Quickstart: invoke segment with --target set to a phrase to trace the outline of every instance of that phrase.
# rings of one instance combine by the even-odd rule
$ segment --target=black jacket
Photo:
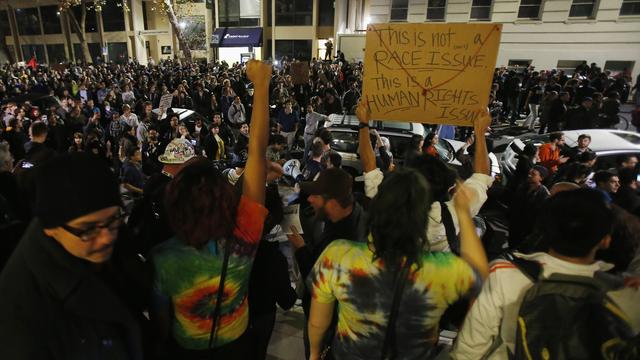
[[[318,240],[311,244],[306,245],[295,251],[295,255],[302,278],[306,280],[317,260],[325,249],[333,240],[344,239],[354,241],[366,241],[366,219],[364,211],[360,205],[356,202],[353,206],[353,210],[351,214],[344,219],[336,223],[327,220],[324,223],[324,228]],[[303,297],[303,309],[308,310],[310,305],[310,294],[308,290]]]
[[[566,130],[573,130],[590,129],[595,128],[596,116],[595,112],[580,105],[579,107],[568,110],[565,115],[566,126],[565,127]]]
[[[91,263],[71,255],[55,240],[46,236],[40,223],[36,218],[30,225],[17,248],[0,276],[0,349],[0,359],[58,359],[62,360],[85,359],[142,359],[142,348],[139,326],[125,304],[99,276]]]
[[[255,319],[258,317],[269,314],[276,314],[276,303],[284,310],[290,309],[295,303],[297,296],[295,291],[291,286],[289,275],[287,260],[279,249],[279,243],[262,240],[257,251],[251,274],[249,285],[249,310],[251,319]]]

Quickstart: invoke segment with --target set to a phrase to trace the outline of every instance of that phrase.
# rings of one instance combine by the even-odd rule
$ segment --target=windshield
[[[640,145],[640,136],[636,134],[630,133],[624,133],[612,132],[612,134],[616,135],[621,138],[631,143],[638,145]]]

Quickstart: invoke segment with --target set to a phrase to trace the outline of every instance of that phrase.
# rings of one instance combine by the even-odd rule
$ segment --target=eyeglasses
[[[122,224],[124,220],[124,215],[122,210],[120,209],[114,216],[108,219],[103,223],[98,225],[98,224],[87,229],[80,229],[69,226],[64,223],[61,227],[68,232],[78,237],[82,242],[88,242],[93,240],[105,229],[112,233],[119,229]]]

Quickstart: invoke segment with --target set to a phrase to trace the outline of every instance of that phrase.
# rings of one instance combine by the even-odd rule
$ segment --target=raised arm
[[[475,144],[474,172],[489,175],[491,175],[490,170],[490,164],[486,142],[486,138],[485,134],[491,123],[491,115],[487,109],[474,125],[474,130],[476,139]]]
[[[371,142],[369,130],[370,115],[370,111],[365,101],[361,99],[356,110],[356,114],[361,126],[359,130],[359,152],[364,172],[366,173],[376,169],[376,163],[375,154]]]
[[[245,169],[245,179],[243,183],[243,195],[252,200],[260,204],[264,204],[266,184],[266,149],[268,144],[269,130],[268,99],[269,100],[268,88],[272,70],[270,64],[265,63],[258,61],[250,61],[247,66],[247,72],[248,78],[254,83],[254,90],[253,109],[250,127],[250,132],[248,160]]]
[[[471,203],[469,190],[461,183],[458,183],[456,193],[453,198],[456,214],[458,218],[460,230],[460,257],[464,260],[481,275],[484,280],[489,274],[488,261],[481,241],[478,236],[470,212],[470,203]]]

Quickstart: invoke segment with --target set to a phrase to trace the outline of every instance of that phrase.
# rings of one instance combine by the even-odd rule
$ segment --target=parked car
[[[195,111],[190,109],[178,108],[171,108],[176,115],[177,113],[179,117],[179,121],[185,123],[190,132],[195,131],[195,125],[196,119],[201,119],[206,126],[210,125],[211,121],[206,118]],[[152,111],[157,115],[160,113],[160,109],[157,108]],[[166,113],[162,115],[161,120],[166,119]]]
[[[608,129],[589,129],[587,130],[578,130],[564,131],[565,140],[566,146],[571,147],[576,146],[579,135],[584,134],[590,135],[592,140],[589,146],[598,156],[596,164],[596,170],[613,168],[617,166],[617,161],[620,156],[632,154],[640,156],[640,135],[636,133],[627,131]],[[508,178],[514,171],[518,160],[517,155],[523,151],[525,144],[532,143],[537,146],[549,141],[548,134],[539,135],[533,134],[519,137],[513,140],[506,148],[502,154],[500,160],[503,172]]]
[[[356,116],[350,115],[332,114],[324,125],[333,134],[333,142],[330,147],[341,155],[343,168],[355,177],[361,175],[363,171],[358,152],[359,141],[358,126],[359,122]],[[425,136],[425,129],[422,123],[408,123],[402,122],[380,121],[371,121],[370,128],[377,130],[381,137],[386,137],[389,139],[395,164],[402,164],[410,142],[413,135],[418,135]],[[461,165],[455,158],[455,153],[465,144],[459,141],[440,139],[436,147],[441,158],[445,161],[453,165]]]

